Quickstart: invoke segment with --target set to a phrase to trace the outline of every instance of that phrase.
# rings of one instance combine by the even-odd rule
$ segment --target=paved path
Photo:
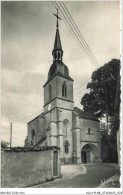
[[[79,164],[81,165],[62,165],[61,168],[62,178],[71,178],[76,175],[83,174],[87,173],[86,172],[86,168],[84,164]]]
[[[72,165],[67,165],[65,169],[65,167],[62,167],[63,177],[64,178],[59,179],[37,186],[39,188],[95,188],[99,186],[101,182],[101,180],[103,181],[114,175],[117,171],[116,167],[111,165],[101,163],[99,164],[93,164],[79,165],[78,168],[75,168],[74,166],[73,171],[71,168],[73,167],[69,167]],[[66,168],[66,173],[65,174],[65,170]]]

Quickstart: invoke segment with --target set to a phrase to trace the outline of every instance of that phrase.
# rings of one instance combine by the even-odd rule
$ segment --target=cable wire
[[[86,56],[87,54],[89,61],[90,59],[91,64],[92,62],[94,66],[95,65],[97,69],[99,67],[97,66],[92,58],[92,57],[88,52],[86,48],[82,45],[80,38],[80,35],[78,38],[79,33],[78,35],[78,31],[76,34],[76,29],[73,25],[72,23],[71,25],[69,18],[64,15],[66,14],[64,14],[62,9],[60,7],[57,2],[53,2],[55,3],[52,2],[54,6],[57,10],[57,6],[58,7],[63,17],[62,17],[64,22],[66,23],[66,21],[68,25],[67,26],[69,25],[70,29],[69,27],[70,32],[72,29],[72,35],[74,32],[74,38],[77,39],[77,43],[78,43],[80,47],[83,51],[85,54]]]
[[[71,19],[71,21],[75,26],[78,31],[79,34],[83,42],[84,45],[85,43],[85,47],[86,47],[88,51],[91,55],[95,61],[98,67],[100,67],[100,65],[96,58],[95,57],[87,43],[84,38],[78,27],[72,17],[66,6],[64,2],[61,3],[64,5],[64,6],[68,14]],[[60,1],[59,3],[61,4]]]

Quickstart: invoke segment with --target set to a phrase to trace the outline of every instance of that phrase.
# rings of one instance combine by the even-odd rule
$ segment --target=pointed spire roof
[[[59,29],[57,27],[56,32],[56,33],[54,45],[54,49],[52,50],[62,50],[61,42],[60,38]]]
[[[61,50],[62,51],[61,41],[60,38],[59,29],[59,25],[58,20],[62,20],[61,19],[58,14],[58,8],[57,10],[57,14],[55,14],[53,15],[57,18],[56,29],[56,34],[55,39],[53,52],[55,50],[59,50],[57,51]]]
[[[57,14],[54,14],[57,19],[56,28],[56,33],[55,37],[54,46],[52,53],[53,57],[53,63],[50,68],[48,74],[48,80],[45,84],[44,86],[47,85],[52,78],[57,75],[72,81],[74,80],[69,76],[69,72],[68,67],[64,64],[62,60],[63,54],[63,52],[60,38],[59,27],[58,19],[61,20],[61,19],[58,15],[58,8],[57,10]]]

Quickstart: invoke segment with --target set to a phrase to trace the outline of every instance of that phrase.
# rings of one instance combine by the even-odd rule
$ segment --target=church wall
[[[39,118],[41,117],[38,118],[39,124],[39,137],[43,137],[46,136],[46,118],[45,117]]]
[[[56,76],[56,93],[57,97],[72,101],[73,101],[73,81],[69,80],[59,76]],[[63,97],[62,94],[62,86],[64,82],[66,83],[67,91],[67,97]]]
[[[58,119],[57,114],[57,108],[54,108],[56,109],[52,109],[49,113],[49,111],[44,115],[46,119],[46,128],[47,140],[47,144],[50,146],[57,146],[57,117]]]
[[[1,154],[1,163],[2,177],[1,184],[3,188],[12,188],[21,187],[21,188],[41,183],[42,181],[46,181],[46,179],[44,178],[51,179],[53,176],[53,151],[51,148],[50,150],[38,151],[26,151],[28,152],[22,151],[18,151],[20,152],[14,151],[2,151]],[[58,172],[58,176],[61,176],[60,168],[59,155],[59,151],[58,154],[58,163],[57,167]]]
[[[74,112],[72,114],[72,124],[73,130],[72,128],[73,140],[73,159],[74,163],[80,164],[81,162],[81,153],[80,138],[81,140],[80,133],[80,119],[78,114]]]
[[[72,130],[73,142],[73,159],[74,163],[80,164],[81,162],[80,158],[81,154],[80,143],[80,130],[81,129],[77,128]]]
[[[49,127],[50,122],[51,118],[51,114],[48,110],[48,113],[44,114],[44,116],[46,120],[46,129],[50,128]]]
[[[52,99],[56,97],[56,89],[55,91],[56,87],[56,77],[54,77],[46,86],[45,84],[44,91],[44,105],[51,101]],[[51,91],[52,89],[52,97],[50,100],[49,95],[49,85],[51,85],[51,89],[52,87]]]
[[[102,161],[101,160],[101,143],[100,128],[100,123],[98,121],[83,119],[80,118],[80,122],[81,134],[80,132],[81,140],[81,151],[83,147],[83,146],[87,144],[90,144],[95,145],[98,151],[98,162]],[[88,128],[90,128],[90,130],[91,134],[88,134]],[[91,158],[93,158],[93,155],[91,155]]]
[[[57,112],[57,108],[56,108],[52,110],[51,109],[50,120],[52,122],[57,122],[58,120]]]
[[[56,99],[51,102],[50,103],[51,107],[51,111],[53,108],[61,108],[62,110],[62,108],[70,110],[73,110],[74,108],[74,104],[72,102],[66,101],[60,99]],[[44,112],[47,113],[45,112],[49,112],[48,109],[49,104],[47,104],[44,108]]]
[[[60,156],[62,159],[61,161],[64,163],[65,160],[67,165],[67,163],[72,163],[73,143],[72,145],[72,111],[68,110],[55,108],[56,109],[51,110],[51,112],[46,114],[45,115],[46,119],[50,120],[49,125],[50,123],[50,131],[48,131],[48,145],[52,146],[56,145],[60,147]],[[69,153],[65,153],[65,141],[68,141],[69,143]],[[66,118],[68,122],[69,120],[69,124],[66,126],[64,123],[64,121]]]
[[[81,140],[95,141],[100,142],[100,131],[99,133],[100,129],[100,125],[98,121],[91,120],[85,119],[80,118],[80,122],[81,136]],[[92,130],[91,134],[88,134],[88,129],[89,127],[91,132]]]
[[[72,110],[74,109],[74,104],[71,102],[58,99],[56,101],[56,106],[62,109],[63,108],[67,110],[67,109],[71,111]]]
[[[74,111],[72,114],[72,127],[73,129],[77,127],[77,115]]]
[[[49,138],[50,134],[50,121],[51,115],[50,117],[51,113],[50,112],[45,115],[46,121],[46,129],[47,141],[47,145],[50,146],[51,145],[50,142]]]
[[[32,145],[35,145],[42,137],[46,136],[46,120],[43,116],[42,118],[39,117],[35,119],[28,123],[28,142],[31,143],[32,139],[32,129],[36,130],[35,131],[35,143]]]
[[[59,76],[57,76],[53,78],[44,88],[44,105],[48,104],[50,101],[57,97],[60,98],[71,101],[73,101],[73,81],[69,80]],[[63,97],[62,94],[62,86],[65,81],[67,88],[67,97]],[[49,85],[51,85],[52,91],[52,97],[50,100],[49,95]]]
[[[65,110],[61,109],[62,110],[62,114],[63,128],[63,136],[64,134],[63,139],[63,146],[62,151],[63,155],[62,155],[66,164],[68,163],[72,163],[72,155],[73,151],[72,136],[72,111]],[[65,143],[66,139],[68,141],[70,145],[69,146],[69,153],[65,153]],[[69,123],[67,126],[64,124],[64,120],[66,119],[70,122]]]
[[[37,117],[36,119],[35,119],[28,123],[28,142],[31,143],[32,139],[31,134],[33,132],[31,132],[33,128],[35,131],[35,143],[37,143],[38,142],[40,138],[38,134],[39,134],[39,122]]]

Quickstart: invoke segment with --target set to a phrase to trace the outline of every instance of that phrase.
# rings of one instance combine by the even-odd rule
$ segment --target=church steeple
[[[62,49],[60,37],[59,30],[59,29],[58,19],[62,20],[61,19],[58,15],[58,9],[57,10],[57,16],[55,13],[54,15],[56,16],[57,20],[56,29],[56,33],[54,45],[54,48],[52,52],[53,57],[53,61],[61,61],[62,63],[63,50]]]
[[[48,79],[46,83],[44,85],[44,112],[47,112],[48,110],[48,104],[51,104],[51,109],[55,109],[55,108],[59,107],[59,103],[65,109],[73,109],[73,80],[69,75],[69,70],[67,66],[63,63],[62,59],[63,53],[60,37],[59,31],[59,27],[58,20],[61,19],[58,15],[58,11],[57,9],[57,14],[53,14],[55,15],[57,19],[56,28],[56,32],[54,46],[52,53],[53,57],[53,62],[51,66],[50,67],[48,74]]]

